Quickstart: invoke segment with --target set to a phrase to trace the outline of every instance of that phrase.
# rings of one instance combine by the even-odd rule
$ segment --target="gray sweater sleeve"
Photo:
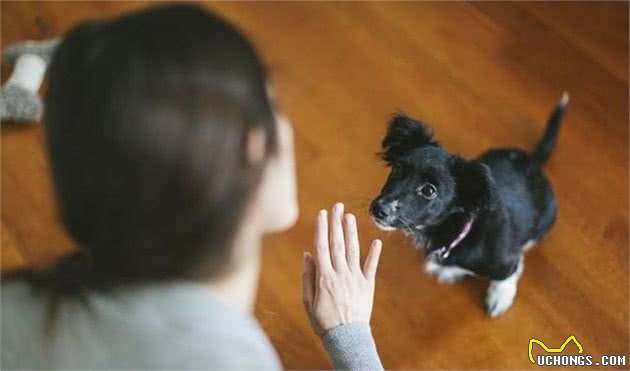
[[[384,370],[379,358],[369,324],[365,323],[354,323],[336,327],[325,333],[322,339],[325,348],[330,358],[334,368],[338,370]]]

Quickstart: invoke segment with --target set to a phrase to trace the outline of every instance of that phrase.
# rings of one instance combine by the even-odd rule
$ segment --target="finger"
[[[371,280],[375,278],[377,268],[379,261],[382,248],[382,242],[377,239],[372,242],[369,253],[364,264],[364,269],[363,271],[365,278]]]
[[[317,221],[315,240],[315,247],[317,262],[318,267],[320,272],[324,271],[328,271],[332,270],[331,258],[330,257],[328,234],[328,219],[326,210],[320,210]]]
[[[334,205],[332,212],[331,221],[330,242],[333,267],[337,271],[342,271],[347,269],[344,235],[342,224],[342,219],[344,208],[344,206],[341,202]]]
[[[312,257],[310,253],[304,252],[304,265],[302,278],[303,288],[303,299],[306,310],[310,313],[312,306],[314,298],[315,292],[315,276],[316,270],[314,262]]]
[[[356,217],[352,214],[346,214],[344,219],[345,227],[344,225],[345,238],[346,256],[348,267],[353,270],[360,271],[360,248],[357,229],[356,221]]]

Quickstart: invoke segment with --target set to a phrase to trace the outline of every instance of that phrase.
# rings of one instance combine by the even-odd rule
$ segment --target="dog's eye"
[[[430,199],[434,199],[437,195],[437,191],[436,187],[432,184],[427,182],[418,187],[418,193],[423,197],[430,200]]]
[[[391,172],[391,177],[394,178],[399,178],[402,176],[403,168],[401,164],[397,163],[396,163],[392,165]]]

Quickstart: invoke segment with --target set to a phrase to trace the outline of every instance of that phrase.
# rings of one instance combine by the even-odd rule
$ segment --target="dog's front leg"
[[[510,276],[502,280],[491,280],[486,295],[486,309],[488,314],[492,317],[496,317],[506,312],[512,305],[517,292],[517,285],[523,270],[523,256],[520,256],[517,268]]]
[[[428,260],[425,264],[425,271],[436,278],[438,282],[447,284],[451,284],[459,281],[468,276],[475,275],[473,272],[457,266],[446,266],[439,264],[432,260]]]

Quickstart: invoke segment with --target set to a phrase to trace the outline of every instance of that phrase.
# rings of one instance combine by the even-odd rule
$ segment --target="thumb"
[[[364,268],[363,272],[366,279],[373,280],[375,277],[378,264],[382,248],[382,242],[377,239],[372,242],[368,255],[364,264]]]
[[[308,312],[312,308],[312,304],[314,299],[315,289],[315,266],[313,258],[311,254],[305,251],[304,256],[304,265],[302,277],[303,289],[303,298],[304,304]]]

